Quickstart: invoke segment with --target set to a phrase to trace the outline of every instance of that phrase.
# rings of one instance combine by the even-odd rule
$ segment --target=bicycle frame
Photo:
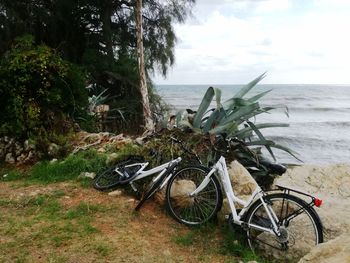
[[[152,181],[156,181],[166,172],[166,168],[170,167],[172,164],[176,163],[180,163],[182,159],[183,158],[179,157],[175,159],[161,165],[153,168],[149,170],[144,171],[144,169],[148,166],[149,162],[141,163],[136,163],[129,165],[124,166],[126,167],[130,167],[138,165],[141,165],[141,167],[137,174],[132,180],[131,182],[139,180],[154,174],[159,173]],[[170,177],[169,175],[163,182],[160,187],[160,189],[164,187],[168,181]],[[115,171],[122,175],[116,168],[116,170]]]
[[[273,228],[272,229],[257,225],[253,224],[248,224],[247,227],[255,228],[261,231],[269,232],[272,234],[280,235],[279,227],[277,225],[278,219],[276,215],[273,210],[269,208],[263,198],[265,194],[258,185],[247,201],[242,200],[235,195],[231,185],[231,183],[226,164],[225,157],[221,156],[217,163],[213,167],[203,180],[201,184],[189,195],[194,196],[204,189],[210,181],[210,177],[214,175],[215,172],[218,172],[219,178],[221,182],[223,187],[231,210],[234,223],[240,225],[247,224],[241,219],[254,200],[260,199],[272,224]],[[242,205],[243,209],[238,213],[236,208],[233,202],[236,202]]]

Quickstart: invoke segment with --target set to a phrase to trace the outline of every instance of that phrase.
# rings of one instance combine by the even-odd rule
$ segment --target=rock
[[[122,191],[120,190],[114,190],[116,191],[109,192],[108,195],[111,196],[118,196],[122,195]]]
[[[30,143],[29,140],[25,140],[24,144],[23,146],[25,151],[35,150],[35,145]]]
[[[243,200],[247,200],[257,187],[257,184],[253,178],[243,165],[242,165],[237,161],[232,161],[228,166],[228,170],[232,187],[234,192],[236,196]],[[226,217],[231,211],[226,197],[223,201],[223,205],[218,215],[219,221],[226,221]],[[241,209],[242,205],[235,203],[236,209]]]
[[[143,139],[145,138],[143,137],[139,137],[135,139],[135,142],[141,146],[144,145]]]
[[[21,155],[23,151],[23,149],[21,145],[17,142],[14,144],[14,148],[15,156],[17,157]]]
[[[27,156],[23,162],[24,163],[31,163],[35,161],[35,159],[36,155],[34,151],[30,151]]]
[[[50,143],[49,147],[48,148],[47,152],[49,156],[54,157],[58,155],[60,149],[60,145],[59,147],[58,145],[54,143]]]
[[[16,158],[17,162],[22,163],[23,163],[27,156],[26,154],[22,153],[21,155]]]
[[[330,262],[335,263],[343,263],[350,262],[350,238],[349,234],[344,234],[334,239],[325,243],[319,245],[315,247],[306,255],[297,263],[326,263]]]
[[[5,162],[10,164],[14,164],[15,162],[15,160],[12,154],[13,153],[7,153],[5,157]]]
[[[96,173],[92,172],[83,172],[77,177],[80,178],[89,178],[94,179],[96,177]]]
[[[174,182],[171,188],[170,195],[170,196],[174,201],[178,207],[190,207],[192,206],[194,202],[194,198],[193,197],[189,197],[189,194],[195,190],[196,189],[196,185],[192,180],[182,180],[174,181]]]
[[[337,164],[323,167],[310,165],[299,166],[288,169],[285,175],[275,180],[275,184],[281,185],[303,191],[323,200],[323,205],[319,208],[315,208],[321,219],[323,224],[324,235],[325,241],[333,239],[342,234],[346,231],[350,233],[350,220],[348,219],[350,215],[350,209],[349,205],[350,199],[349,193],[350,179],[350,165],[342,164]],[[308,199],[301,195],[298,197],[308,200]]]
[[[52,158],[54,159],[50,160],[51,165],[53,163],[55,163],[59,160],[56,158]]]
[[[115,153],[111,153],[113,154],[108,155],[106,161],[106,165],[109,166],[115,164],[118,158],[119,158],[119,154]]]
[[[130,138],[125,138],[125,139],[118,141],[115,142],[114,145],[115,143],[115,148],[118,149],[120,149],[124,147],[125,145],[133,143],[133,140]]]
[[[105,148],[102,147],[98,149],[97,152],[101,153],[105,153],[106,152]]]

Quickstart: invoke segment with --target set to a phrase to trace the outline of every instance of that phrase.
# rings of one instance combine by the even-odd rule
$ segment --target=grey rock
[[[51,165],[53,163],[55,163],[59,160],[56,158],[52,158],[54,159],[50,160]]]
[[[20,163],[24,162],[25,158],[26,160],[27,155],[23,153],[21,155],[16,158],[17,162],[21,162]]]
[[[36,157],[36,155],[34,151],[30,151],[24,161],[24,163],[30,163],[34,161]]]
[[[24,150],[26,151],[35,150],[35,148],[36,148],[34,144],[30,143],[29,140],[27,140],[25,141],[23,147],[24,145]]]
[[[96,173],[92,172],[83,172],[77,177],[80,178],[89,178],[94,179],[96,177]]]
[[[15,160],[12,154],[13,153],[7,153],[5,157],[5,162],[10,164],[14,164],[15,162]]]
[[[143,139],[145,138],[141,137],[139,137],[135,139],[135,142],[140,145],[142,146],[144,144]]]
[[[60,145],[59,147],[58,145],[54,143],[50,143],[50,144],[48,148],[48,155],[54,157],[58,155],[60,149]]]
[[[14,146],[15,157],[16,155],[17,157],[21,155],[23,151],[23,148],[17,141]]]

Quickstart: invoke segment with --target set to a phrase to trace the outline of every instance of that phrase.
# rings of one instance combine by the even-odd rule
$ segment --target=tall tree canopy
[[[89,0],[21,0],[17,1],[9,0],[1,0],[0,5],[0,54],[4,54],[10,47],[16,37],[25,34],[32,34],[37,44],[45,44],[58,51],[62,58],[76,64],[83,65],[87,72],[87,81],[95,88],[96,92],[100,92],[107,88],[109,93],[114,96],[114,105],[125,112],[141,112],[140,97],[137,87],[136,31],[135,16],[136,0],[101,0],[97,1]],[[190,13],[195,0],[143,0],[143,19],[145,62],[147,72],[151,73],[159,69],[165,76],[168,69],[174,62],[174,48],[176,40],[173,24],[184,22]],[[131,98],[135,99],[134,103],[130,103]],[[128,104],[122,101],[128,98]]]
[[[61,51],[65,59],[77,63],[83,63],[86,56],[90,56],[92,52],[102,57],[109,63],[116,61],[126,55],[131,56],[135,54],[136,38],[135,18],[134,13],[135,1],[119,0],[102,0],[98,1],[86,0],[35,0],[23,1],[3,0],[0,4],[0,52],[2,53],[7,50],[15,37],[24,34],[33,34],[38,43],[42,42]],[[174,46],[176,39],[172,23],[183,22],[190,12],[194,0],[144,0],[143,4],[144,32],[144,43],[147,60],[147,70],[160,69],[165,75],[167,70],[174,62]]]

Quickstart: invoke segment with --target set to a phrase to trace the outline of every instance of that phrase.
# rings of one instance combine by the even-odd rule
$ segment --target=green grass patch
[[[108,243],[100,241],[101,242],[96,242],[93,246],[94,249],[100,256],[105,257],[109,255],[112,249],[111,245]]]
[[[17,170],[15,168],[11,167],[4,166],[6,167],[0,167],[0,182],[3,181],[14,181],[22,179],[25,177],[25,173]]]
[[[184,234],[180,235],[178,235],[173,237],[173,240],[176,244],[184,246],[189,246],[193,244],[194,242],[195,233],[192,231],[190,231]]]
[[[96,205],[91,205],[84,202],[81,202],[78,206],[67,211],[65,218],[70,219],[85,217],[90,216],[99,211],[103,211],[104,210],[100,207]]]
[[[72,155],[68,156],[65,160],[59,162],[51,163],[46,161],[35,164],[30,172],[30,180],[41,183],[48,183],[61,182],[63,181],[77,179],[81,172],[97,172],[102,169],[105,165],[106,156],[99,154],[94,150],[88,150]]]
[[[269,261],[265,261],[252,252],[252,251],[246,243],[246,235],[240,227],[236,226],[231,226],[225,225],[221,227],[221,230],[223,238],[222,243],[220,247],[220,253],[226,255],[230,255],[235,256],[241,258],[244,262],[249,261],[256,261],[262,263]]]

